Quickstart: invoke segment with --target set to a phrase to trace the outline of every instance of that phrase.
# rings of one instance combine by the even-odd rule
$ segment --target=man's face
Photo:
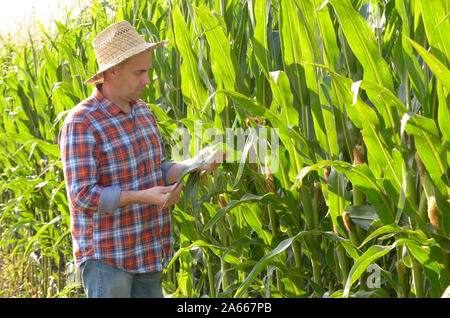
[[[146,86],[150,84],[148,73],[151,67],[152,57],[151,52],[145,51],[130,58],[125,62],[116,67],[117,72],[114,77],[115,86],[123,99],[130,101],[134,101],[140,98],[144,91]]]

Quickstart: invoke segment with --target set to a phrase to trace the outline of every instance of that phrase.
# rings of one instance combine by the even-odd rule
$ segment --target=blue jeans
[[[109,265],[99,260],[89,260],[82,264],[81,269],[82,278],[85,291],[88,298],[163,298],[161,283],[161,276],[159,271],[146,273],[130,273]]]

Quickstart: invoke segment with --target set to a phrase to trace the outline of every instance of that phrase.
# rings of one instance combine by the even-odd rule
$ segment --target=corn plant
[[[56,138],[62,120],[69,109],[90,94],[92,87],[81,84],[96,68],[91,39],[110,23],[125,19],[131,22],[147,41],[170,39],[166,48],[154,52],[151,82],[143,97],[157,118],[171,161],[194,155],[202,147],[214,144],[229,151],[230,157],[212,174],[196,172],[180,176],[186,183],[180,202],[171,210],[176,253],[163,275],[164,293],[169,297],[418,297],[448,296],[450,211],[448,170],[449,160],[449,44],[448,0],[403,0],[249,0],[143,1],[96,1],[80,18],[57,23],[59,33],[53,36],[41,28],[46,40],[39,44],[30,39],[29,45],[19,49],[11,44],[3,49],[0,83],[0,134],[2,166],[1,183],[1,257],[12,257],[21,267],[20,279],[36,286],[31,295],[79,297],[82,291],[73,279],[69,215]],[[251,156],[261,148],[266,156]]]

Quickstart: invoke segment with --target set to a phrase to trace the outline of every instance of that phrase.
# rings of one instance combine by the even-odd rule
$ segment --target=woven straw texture
[[[87,83],[95,83],[103,80],[103,72],[129,58],[146,50],[152,50],[168,42],[167,40],[154,43],[146,42],[130,24],[128,21],[121,21],[111,25],[100,33],[94,38],[93,43],[95,53],[99,68],[96,74],[84,82]]]

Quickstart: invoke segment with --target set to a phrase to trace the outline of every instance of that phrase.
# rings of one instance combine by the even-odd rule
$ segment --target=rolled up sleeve
[[[118,187],[110,186],[112,187],[104,187],[100,195],[98,206],[98,212],[102,213],[106,213],[113,214],[117,210],[121,191],[122,190]]]
[[[165,185],[168,185],[167,179],[167,175],[169,170],[175,163],[176,162],[163,162],[161,165],[162,178],[163,178]]]
[[[98,210],[99,203],[103,187],[98,184],[98,170],[95,155],[95,147],[96,143],[95,138],[90,130],[81,123],[77,122],[70,122],[64,124],[60,132],[58,145],[60,149],[68,196],[70,202],[76,210],[80,210],[88,213],[92,213]]]

